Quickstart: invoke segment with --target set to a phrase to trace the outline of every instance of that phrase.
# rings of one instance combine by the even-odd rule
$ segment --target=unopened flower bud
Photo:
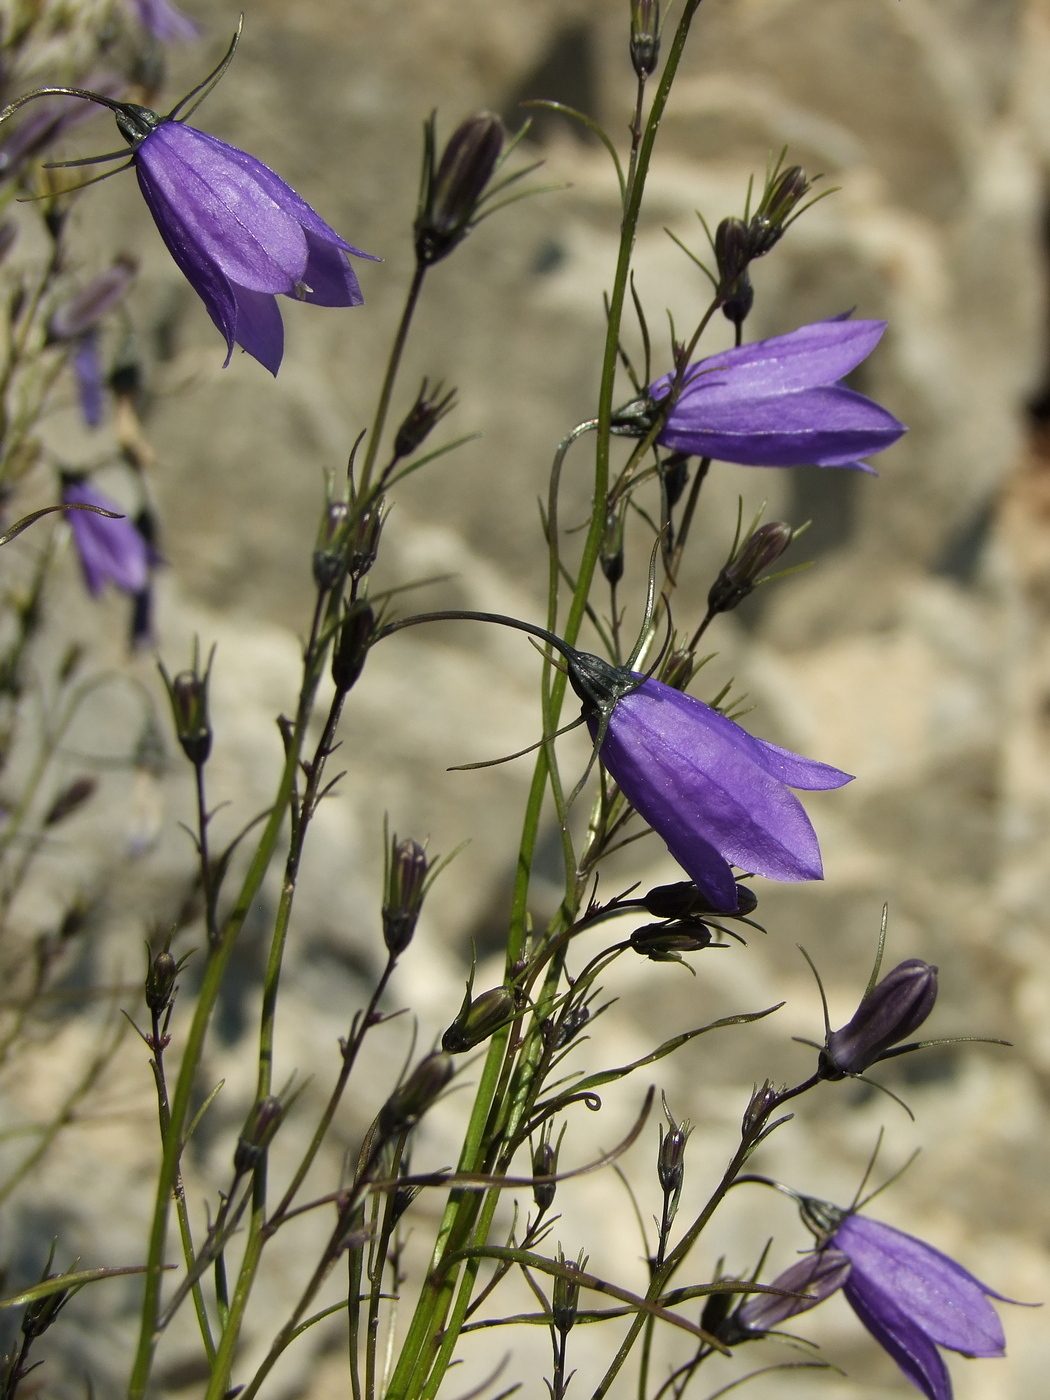
[[[40,1298],[34,1299],[26,1305],[21,1324],[21,1331],[27,1340],[36,1339],[49,1328],[70,1296],[69,1289],[61,1289]],[[44,1283],[59,1276],[49,1273],[43,1281]]]
[[[332,654],[331,670],[333,681],[338,691],[345,693],[354,685],[362,672],[375,629],[375,617],[373,609],[366,600],[357,600],[347,608],[339,628]]]
[[[722,302],[722,314],[739,329],[750,314],[754,303],[754,289],[749,275],[746,271],[741,273],[724,295]]]
[[[762,257],[773,248],[783,235],[799,203],[804,199],[812,185],[801,166],[791,166],[782,172],[774,173],[767,184],[760,202],[748,225],[749,244],[752,258]]]
[[[397,459],[409,457],[419,448],[437,424],[455,408],[457,391],[453,388],[443,395],[443,385],[440,381],[431,390],[425,378],[415,402],[399,428],[395,438],[394,455]]]
[[[346,501],[332,500],[326,504],[320,523],[312,559],[312,570],[315,583],[319,589],[328,590],[336,584],[346,567],[347,559],[347,538],[352,512],[351,506]]]
[[[673,452],[659,462],[659,469],[668,509],[673,509],[680,499],[688,482],[690,454],[682,452]]]
[[[195,649],[193,668],[178,672],[172,680],[161,663],[160,670],[169,694],[177,736],[186,756],[195,767],[201,767],[209,757],[212,743],[208,699],[209,682],[214,649],[203,674],[199,671],[199,658]]]
[[[660,9],[659,0],[631,0],[630,56],[636,75],[643,81],[654,72],[659,58],[660,42]]]
[[[461,1011],[454,1022],[446,1030],[442,1038],[442,1049],[451,1053],[464,1053],[486,1039],[511,1019],[515,1010],[515,1002],[512,992],[505,987],[496,987],[480,995]]]
[[[402,1133],[415,1125],[436,1100],[447,1085],[454,1072],[454,1065],[450,1056],[442,1052],[436,1052],[429,1055],[419,1063],[407,1079],[390,1097],[381,1109],[378,1120],[378,1130],[383,1139]]]
[[[575,1038],[590,1019],[590,1011],[586,1005],[581,1004],[569,1009],[560,1023],[553,1017],[544,1022],[544,1034],[551,1043],[551,1047],[555,1052],[565,1047]]]
[[[770,1081],[767,1080],[754,1091],[742,1118],[741,1131],[745,1141],[751,1138],[764,1127],[767,1119],[779,1101],[779,1095]]]
[[[165,1011],[172,1001],[175,989],[175,981],[178,971],[178,964],[171,953],[165,950],[156,955],[149,963],[145,985],[145,1000],[150,1011],[157,1015]]]
[[[255,1170],[282,1121],[284,1110],[280,1100],[271,1095],[259,1100],[253,1108],[238,1141],[234,1155],[234,1169],[239,1176]]]
[[[819,1072],[823,1079],[838,1080],[852,1074],[860,1074],[874,1063],[885,1057],[892,1047],[912,1034],[926,1019],[932,1010],[937,996],[937,968],[919,959],[909,959],[896,966],[864,997],[852,1019],[842,1028],[831,1033],[820,1055]]]
[[[728,217],[720,222],[716,230],[714,241],[714,251],[721,287],[725,289],[730,287],[745,273],[752,256],[748,226],[740,218]]]
[[[686,1146],[691,1130],[691,1125],[686,1121],[677,1124],[668,1112],[668,1129],[662,1130],[658,1155],[658,1177],[661,1188],[666,1196],[677,1199],[681,1191],[684,1175],[684,1158]]]
[[[719,1334],[726,1343],[732,1345],[766,1333],[790,1319],[818,1305],[844,1285],[851,1271],[851,1263],[845,1254],[834,1248],[825,1248],[796,1262],[774,1279],[772,1287],[785,1291],[781,1293],[756,1293],[748,1295],[731,1318],[727,1319]]]
[[[425,894],[428,869],[428,862],[425,850],[419,843],[410,839],[399,842],[395,834],[387,857],[385,876],[385,896],[382,912],[384,941],[391,956],[396,958],[407,949],[413,936]]]
[[[701,921],[689,919],[643,926],[632,933],[629,941],[633,950],[653,961],[681,961],[680,953],[697,951],[708,946],[712,939],[712,930]]]
[[[551,1320],[554,1326],[564,1337],[576,1322],[580,1284],[576,1276],[583,1273],[586,1263],[586,1257],[581,1254],[578,1261],[566,1260],[559,1249],[558,1261],[566,1270],[569,1276],[555,1276],[552,1294],[551,1311]]]
[[[699,915],[716,914],[726,917],[734,915],[741,916],[749,914],[757,907],[757,899],[750,887],[742,884],[736,884],[737,905],[734,910],[717,909],[693,882],[684,881],[655,887],[644,896],[643,903],[646,910],[657,918],[678,919]]]
[[[480,112],[465,120],[450,137],[439,162],[435,164],[435,122],[433,116],[426,126],[423,176],[420,203],[415,224],[415,252],[420,266],[430,266],[446,257],[466,236],[477,221],[480,205],[503,148],[504,128],[499,118],[490,112]]]
[[[624,503],[607,512],[600,550],[599,560],[605,578],[611,585],[615,585],[622,579],[624,571],[624,531],[626,511],[626,504]]]
[[[549,1141],[541,1141],[535,1149],[532,1162],[533,1177],[552,1177],[557,1171],[557,1152]],[[556,1181],[534,1181],[533,1188],[534,1203],[540,1212],[547,1212],[553,1204],[556,1193]]]
[[[351,526],[348,534],[346,567],[350,578],[360,579],[370,571],[377,557],[382,530],[387,515],[383,500],[378,500],[356,517]]]
[[[737,1295],[734,1291],[728,1289],[708,1295],[701,1313],[700,1322],[701,1328],[711,1335],[720,1337],[727,1317]]]
[[[48,827],[53,826],[65,820],[91,798],[97,788],[97,778],[86,776],[82,776],[74,780],[56,796],[44,818],[43,826]]]
[[[698,669],[698,665],[694,652],[682,649],[676,649],[666,655],[661,665],[658,678],[671,688],[682,692],[686,691]]]
[[[708,609],[711,614],[724,613],[734,609],[749,596],[763,579],[765,571],[780,558],[792,542],[794,533],[792,527],[783,522],[769,522],[755,530],[744,542],[720,572],[708,594]]]

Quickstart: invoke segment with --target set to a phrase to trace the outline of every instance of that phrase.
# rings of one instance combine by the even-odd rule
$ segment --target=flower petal
[[[1002,1356],[1005,1352],[1005,1339],[998,1315],[986,1296],[992,1291],[953,1260],[926,1243],[878,1221],[856,1214],[846,1216],[836,1231],[832,1243],[848,1255],[853,1265],[852,1280],[862,1279],[891,1297],[933,1342],[970,1356]]]
[[[237,343],[276,376],[283,358],[284,334],[281,314],[274,295],[233,286],[236,305],[236,323],[234,335]]]
[[[871,1284],[870,1280],[859,1276],[855,1265],[842,1291],[859,1319],[876,1340],[896,1362],[909,1380],[931,1400],[952,1400],[952,1386],[945,1364],[936,1347],[926,1334],[893,1300]]]
[[[141,187],[151,189],[150,206],[164,239],[172,246],[164,229],[172,224],[173,238],[193,244],[199,258],[209,260],[234,283],[254,291],[293,294],[305,271],[308,255],[305,235],[299,219],[300,207],[308,208],[273,172],[250,156],[205,133],[171,120],[160,125],[136,148],[135,161]],[[281,199],[275,198],[274,181],[280,187]]]
[[[308,290],[301,294],[301,299],[312,304],[326,306],[346,306],[361,305],[363,298],[357,278],[347,258],[342,240],[332,244],[307,227],[305,233],[308,249],[308,259],[302,280]]]

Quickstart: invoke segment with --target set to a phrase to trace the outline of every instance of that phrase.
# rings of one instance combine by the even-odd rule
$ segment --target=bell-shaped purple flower
[[[671,853],[715,909],[731,913],[737,908],[738,893],[731,866],[781,881],[821,880],[823,873],[818,841],[804,809],[790,789],[818,790],[837,788],[851,781],[851,775],[749,735],[740,726],[697,699],[649,677],[624,694],[626,675],[596,658],[579,654],[569,668],[574,684],[584,701],[592,736],[597,737],[600,726],[594,683],[618,696],[609,713],[599,757],[630,803],[664,840]]]
[[[1001,1323],[988,1297],[1009,1301],[936,1249],[910,1235],[862,1215],[847,1212],[828,1239],[829,1245],[849,1259],[851,1267],[843,1292],[860,1320],[928,1400],[952,1400],[951,1382],[938,1346],[972,1357],[997,1357],[1005,1354],[1005,1339]]]
[[[138,594],[148,587],[151,555],[147,542],[131,521],[125,517],[113,519],[88,511],[67,512],[88,590],[94,596],[99,596],[108,580],[125,593]],[[62,495],[63,503],[87,505],[120,514],[121,507],[84,480],[72,479],[64,485]]]
[[[342,239],[274,172],[252,156],[176,120],[163,120],[138,107],[120,127],[136,143],[133,158],[142,193],[165,243],[226,340],[230,358],[235,342],[276,375],[283,355],[283,323],[274,296],[281,294],[322,306],[355,306],[364,299],[346,255],[372,257]]]
[[[811,464],[872,471],[860,459],[891,446],[907,429],[875,401],[843,386],[840,381],[871,353],[886,328],[884,321],[835,319],[806,325],[788,334],[730,349],[687,367],[681,389],[659,435],[659,444],[678,451],[750,466],[787,467]],[[670,394],[675,376],[670,373],[650,386],[649,396],[658,402]]]

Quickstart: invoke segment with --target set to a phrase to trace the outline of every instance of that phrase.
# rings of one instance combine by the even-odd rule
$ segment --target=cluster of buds
[[[185,755],[195,768],[202,768],[210,755],[213,737],[210,723],[208,693],[211,670],[215,652],[212,648],[205,671],[200,670],[199,650],[195,643],[192,667],[182,671],[171,678],[162,663],[158,663],[171,703],[176,733]]]
[[[793,166],[781,171],[778,163],[768,175],[763,193],[756,210],[746,219],[727,217],[717,227],[714,239],[714,251],[718,274],[718,284],[723,313],[739,330],[752,308],[754,295],[749,272],[749,264],[771,250],[802,211],[798,207],[813,185],[801,167]]]
[[[340,498],[327,500],[320,522],[312,558],[312,570],[315,583],[319,590],[326,592],[334,588],[346,577],[357,580],[365,576],[375,563],[386,514],[385,502],[380,498],[360,508]]]
[[[708,616],[713,616],[733,610],[761,584],[769,580],[766,572],[784,553],[790,545],[796,532],[784,522],[774,521],[758,527],[740,544],[720,571],[708,594]]]
[[[481,209],[491,179],[503,150],[505,132],[501,120],[491,112],[479,112],[461,123],[447,143],[439,161],[436,154],[436,120],[433,115],[424,126],[424,155],[420,197],[414,228],[417,263],[421,268],[431,266],[448,256],[483,216]]]

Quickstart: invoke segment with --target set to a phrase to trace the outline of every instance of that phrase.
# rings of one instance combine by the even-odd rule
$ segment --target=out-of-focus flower
[[[108,580],[125,593],[135,594],[146,588],[149,579],[150,551],[142,535],[126,517],[111,519],[91,511],[69,511],[68,517],[88,590],[93,596],[99,596]],[[63,487],[62,497],[64,504],[81,504],[119,513],[119,506],[84,480],[70,479]]]
[[[125,297],[136,275],[137,263],[133,258],[124,256],[117,259],[113,265],[89,280],[83,287],[56,307],[48,321],[48,335],[52,341],[74,340],[98,325]]]
[[[912,1034],[929,1016],[937,997],[937,968],[919,959],[908,959],[894,968],[864,997],[851,1020],[842,1028],[829,1034],[820,1056],[820,1074],[827,1079],[840,1079],[852,1074],[860,1074],[873,1064],[893,1053],[892,1048]]]
[[[85,421],[90,427],[98,427],[102,421],[104,404],[103,385],[104,374],[96,329],[92,329],[80,336],[72,360],[82,414]]]
[[[161,43],[190,42],[199,36],[199,29],[196,23],[167,0],[133,0],[133,7],[139,22],[143,29]]]
[[[804,326],[788,334],[741,346],[700,361],[686,368],[682,387],[657,439],[662,445],[680,451],[744,465],[778,467],[805,465],[834,466],[871,471],[860,459],[891,446],[907,429],[875,401],[843,386],[840,381],[875,348],[887,324],[881,321],[832,319]],[[670,373],[650,386],[649,397],[658,403],[671,393],[675,375]]]
[[[570,680],[583,702],[592,736],[598,737],[601,714],[608,715],[599,757],[630,803],[664,840],[670,851],[715,910],[735,912],[739,894],[730,865],[783,882],[823,878],[818,840],[802,806],[789,789],[821,790],[840,787],[851,780],[851,775],[754,737],[709,706],[654,679],[646,679],[579,652],[569,663]]]
[[[68,131],[98,113],[88,106],[71,103],[61,97],[45,99],[11,129],[5,127],[0,145],[0,182],[18,175],[27,162],[42,154]],[[113,97],[126,88],[126,84],[116,77],[105,75],[88,80],[92,91],[105,98]]]

